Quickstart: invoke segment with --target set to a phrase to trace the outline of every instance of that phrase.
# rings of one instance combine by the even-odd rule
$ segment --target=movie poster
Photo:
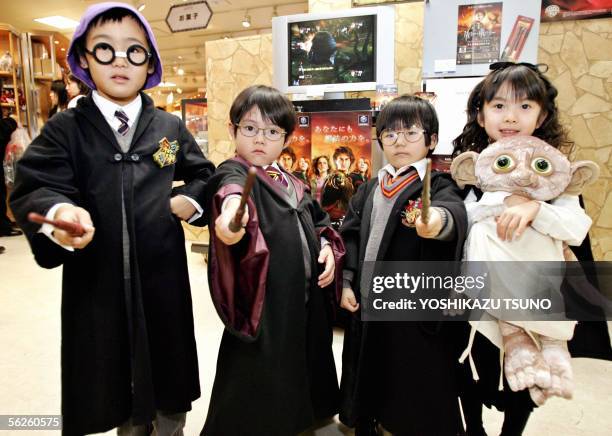
[[[296,160],[294,163],[294,170],[297,170],[298,165],[301,158],[307,159],[309,167],[312,161],[311,142],[311,113],[299,113],[297,119],[297,123],[288,146],[292,149],[296,156]]]
[[[311,132],[312,156],[327,155],[332,163],[332,170],[336,170],[336,165],[333,161],[334,152],[340,147],[348,147],[352,152],[355,159],[352,163],[349,172],[357,171],[357,164],[360,159],[367,159],[369,164],[371,161],[371,116],[370,112],[365,111],[363,112],[319,112],[311,114]]]
[[[602,18],[608,18],[612,17],[612,0],[542,0],[541,22],[587,19]]]
[[[471,64],[492,63],[498,61],[500,56],[500,49],[502,14],[502,2],[489,3],[466,5],[459,5],[458,10],[457,43],[457,65]]]

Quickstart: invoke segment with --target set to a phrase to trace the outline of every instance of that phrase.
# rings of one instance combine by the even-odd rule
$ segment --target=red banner
[[[612,0],[542,0],[541,22],[571,20],[602,18],[608,18],[612,17]]]

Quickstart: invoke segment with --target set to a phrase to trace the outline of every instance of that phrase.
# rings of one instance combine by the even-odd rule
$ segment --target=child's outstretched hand
[[[190,202],[182,195],[178,195],[171,198],[170,203],[172,213],[181,219],[185,221],[189,220],[197,211],[194,205]]]
[[[496,219],[497,223],[497,235],[503,241],[511,241],[520,237],[536,216],[540,208],[540,203],[519,195],[514,194],[507,197],[503,202],[507,207],[505,211]]]
[[[86,232],[81,236],[74,236],[63,230],[56,228],[53,232],[53,236],[60,244],[73,247],[78,249],[82,249],[88,245],[92,240],[94,235],[95,230],[89,212],[83,208],[67,204],[59,207],[54,215],[54,219],[77,223],[81,224]]]
[[[240,203],[240,198],[230,198],[224,206],[222,213],[217,218],[215,221],[215,233],[217,238],[227,245],[231,245],[235,244],[241,240],[245,233],[245,229],[244,228],[248,222],[249,216],[247,207],[242,219],[242,223],[243,227],[236,234],[229,229],[229,224],[233,219]]]
[[[415,224],[417,233],[420,237],[425,238],[433,238],[437,236],[440,232],[442,228],[442,218],[440,212],[435,208],[429,208],[429,217],[427,225],[423,222],[420,216],[416,219]]]
[[[324,265],[324,271],[319,275],[318,280],[318,284],[321,288],[325,287],[329,285],[333,282],[334,278],[335,268],[335,261],[331,245],[325,245],[321,250],[318,258],[318,262]]]
[[[342,289],[342,294],[340,304],[341,307],[351,312],[357,311],[359,307],[359,303],[357,302],[355,294],[351,288],[346,287]]]

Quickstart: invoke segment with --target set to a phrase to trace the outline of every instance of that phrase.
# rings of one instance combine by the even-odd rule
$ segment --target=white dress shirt
[[[414,167],[422,181],[425,176],[427,163],[427,157],[420,160],[400,168],[396,170],[391,164],[387,164],[379,170],[378,175],[378,179],[381,180],[387,172],[391,177],[395,177],[410,167]]]

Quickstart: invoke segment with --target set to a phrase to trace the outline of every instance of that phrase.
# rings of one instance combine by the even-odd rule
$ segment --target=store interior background
[[[171,34],[164,22],[169,6],[182,1],[144,0],[146,7],[142,13],[151,23],[160,47],[164,65],[164,82],[176,83],[174,87],[157,88],[148,91],[158,105],[167,105],[170,91],[174,98],[168,109],[174,110],[181,98],[206,97],[208,105],[208,156],[216,164],[232,156],[234,151],[226,129],[228,110],[235,96],[245,87],[255,83],[271,85],[273,76],[271,16],[346,9],[351,7],[351,0],[273,0],[258,2],[250,0],[207,0],[214,12],[208,29]],[[586,210],[593,219],[591,242],[596,260],[612,261],[612,18],[540,24],[538,61],[549,65],[548,76],[559,90],[558,103],[564,122],[576,142],[575,159],[592,159],[602,168],[599,180],[584,192]],[[4,344],[6,358],[0,365],[4,385],[0,413],[57,413],[59,409],[59,284],[61,271],[30,268],[26,273],[7,264],[7,253],[18,251],[11,264],[32,263],[30,254],[10,238],[2,238],[2,244],[8,248],[0,261],[2,300],[0,343]],[[555,400],[536,412],[526,434],[612,434],[612,421],[609,417],[612,368],[608,363],[575,358],[578,388],[575,401]],[[196,434],[204,420],[214,369],[217,343],[220,329],[208,296],[204,265],[199,254],[190,253],[190,272],[194,294],[194,307],[208,306],[209,314],[196,313],[198,345],[206,343],[206,350],[200,350],[203,397],[194,406],[194,414],[188,418],[188,434]],[[400,94],[421,91],[424,1],[396,4],[395,49],[395,80]],[[52,32],[53,28],[33,22],[34,18],[52,15],[61,15],[77,20],[86,8],[96,2],[89,0],[2,0],[0,23],[10,24],[17,32]],[[58,59],[67,49],[72,31],[56,33]],[[186,225],[186,235],[189,240],[204,242],[208,236],[205,230]],[[500,414],[485,414],[489,427],[499,428]],[[28,328],[16,316],[27,308],[30,319]],[[28,365],[35,365],[33,372],[20,372],[19,367],[27,356]],[[252,26],[247,30],[240,24],[245,14],[250,15]],[[37,329],[34,337],[41,349],[33,349],[31,328]],[[371,96],[375,93],[347,93],[346,97]],[[335,337],[335,351],[338,358],[342,345]],[[45,283],[53,283],[52,296],[47,292]]]
[[[146,7],[142,12],[152,25],[158,41],[164,64],[164,82],[175,83],[170,87],[159,87],[148,91],[158,104],[176,111],[182,98],[206,97],[208,106],[208,156],[216,164],[233,155],[233,147],[226,131],[227,114],[232,101],[239,91],[254,83],[271,84],[273,74],[271,20],[272,16],[346,9],[351,8],[351,0],[310,0],[303,2],[288,0],[273,0],[255,3],[248,0],[209,0],[213,15],[207,29],[172,34],[164,21],[171,4],[181,4],[182,0],[133,0],[134,5],[145,3]],[[595,260],[612,260],[612,86],[612,18],[540,23],[538,61],[549,65],[548,76],[559,90],[558,104],[564,121],[576,143],[575,159],[592,159],[602,168],[599,180],[585,190],[584,196],[587,211],[594,221],[590,234]],[[399,93],[413,93],[421,90],[424,1],[396,4],[395,47],[395,80]],[[77,20],[93,0],[30,0],[1,2],[0,23],[8,23],[19,32],[53,31],[51,27],[34,22],[34,18],[52,15],[61,15]],[[64,57],[72,31],[56,32],[58,60]],[[200,229],[187,228],[187,238],[206,241],[208,235]],[[346,93],[346,97],[373,96],[374,92]],[[240,24],[246,14],[251,17],[251,27],[245,28]]]

